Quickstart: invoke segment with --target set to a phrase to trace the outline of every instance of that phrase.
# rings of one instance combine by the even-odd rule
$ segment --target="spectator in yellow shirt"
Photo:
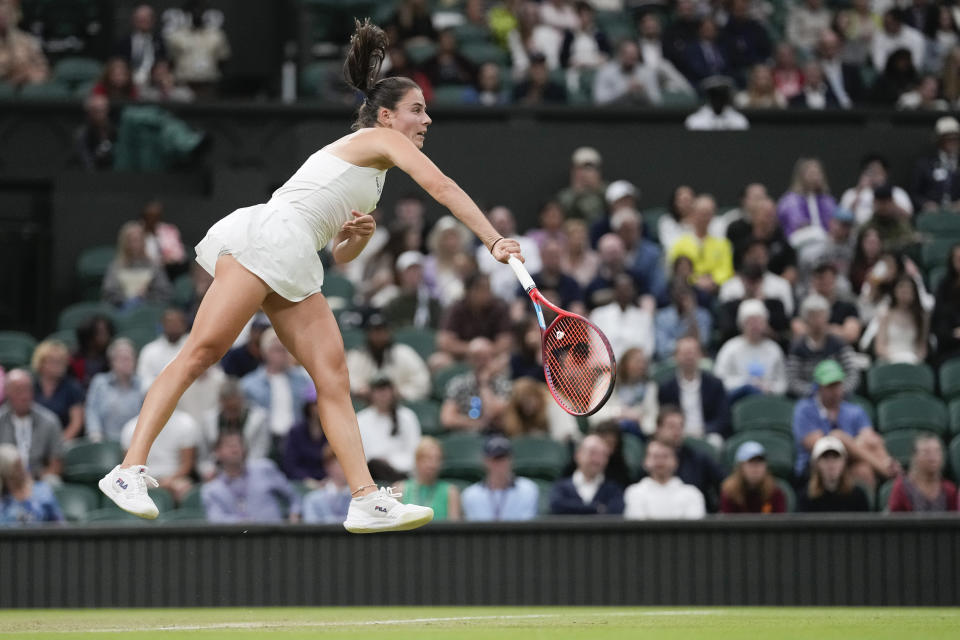
[[[695,199],[692,212],[689,218],[693,230],[680,236],[670,250],[668,262],[672,264],[678,256],[686,256],[693,262],[692,284],[711,295],[715,295],[722,284],[734,275],[732,246],[726,238],[709,235],[708,229],[716,211],[715,199],[709,195],[700,195]]]

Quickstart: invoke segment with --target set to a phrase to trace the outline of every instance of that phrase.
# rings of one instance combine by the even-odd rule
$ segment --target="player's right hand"
[[[507,264],[511,255],[516,256],[521,262],[525,261],[521,253],[520,245],[516,240],[509,238],[503,238],[495,243],[491,252],[495,259],[502,263]]]

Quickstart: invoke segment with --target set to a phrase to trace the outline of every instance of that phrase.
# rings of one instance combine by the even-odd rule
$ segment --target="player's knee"
[[[222,350],[215,345],[211,344],[201,344],[193,347],[188,353],[184,354],[185,360],[185,365],[188,376],[192,379],[196,379],[212,366],[217,363],[222,355]]]
[[[318,400],[327,397],[343,397],[350,394],[349,375],[345,359],[339,358],[320,367],[315,367],[313,377],[317,390]]]

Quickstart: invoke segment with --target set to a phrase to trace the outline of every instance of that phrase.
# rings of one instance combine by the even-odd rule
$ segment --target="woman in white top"
[[[385,461],[396,471],[406,474],[413,470],[416,449],[421,438],[421,425],[415,413],[409,408],[399,404],[397,393],[390,379],[381,375],[372,381],[370,387],[370,395],[371,405],[359,412],[357,418],[367,460],[379,459]]]
[[[878,325],[875,346],[875,352],[878,360],[883,362],[918,364],[925,360],[927,353],[927,344],[929,332],[929,318],[921,303],[916,283],[908,274],[902,274],[894,285],[891,302],[882,304],[878,314]]]
[[[430,121],[420,87],[405,77],[378,78],[387,40],[383,31],[369,22],[357,23],[344,68],[346,80],[365,96],[351,133],[319,150],[264,204],[237,210],[215,224],[196,248],[199,263],[215,277],[197,312],[195,323],[185,346],[156,380],[146,397],[125,461],[100,481],[100,488],[124,509],[142,517],[155,518],[159,513],[147,494],[145,462],[152,443],[171,414],[181,394],[202,372],[220,360],[252,315],[262,307],[284,345],[305,368],[316,386],[318,411],[326,435],[343,469],[354,497],[344,527],[355,532],[411,529],[431,520],[431,509],[398,503],[389,488],[377,489],[369,473],[350,393],[344,349],[335,318],[321,290],[324,272],[316,252],[333,240],[333,259],[339,263],[349,262],[361,252],[376,229],[373,217],[364,214],[377,206],[387,169],[398,166],[472,230],[499,261],[505,263],[512,254],[522,259],[517,241],[500,237],[471,198],[420,151]]]

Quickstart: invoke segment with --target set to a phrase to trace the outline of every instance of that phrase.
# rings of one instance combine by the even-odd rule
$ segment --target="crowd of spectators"
[[[347,265],[328,265],[327,279],[353,291],[337,304],[361,435],[374,477],[451,519],[526,519],[542,514],[620,514],[628,518],[697,518],[709,513],[864,510],[879,496],[893,510],[956,510],[956,487],[943,476],[945,442],[936,434],[920,433],[911,459],[894,455],[860,397],[870,367],[887,363],[940,365],[960,355],[960,240],[947,248],[937,280],[918,250],[931,239],[918,229],[917,218],[956,221],[955,181],[960,125],[948,116],[936,122],[936,149],[916,166],[916,181],[903,187],[890,184],[887,159],[866,154],[859,182],[834,199],[821,163],[802,158],[777,202],[766,184],[747,183],[737,206],[720,206],[712,196],[679,184],[660,218],[638,212],[644,195],[626,179],[606,180],[602,155],[588,146],[573,150],[568,185],[542,206],[535,226],[520,230],[509,208],[494,204],[486,212],[500,233],[518,239],[543,294],[592,319],[609,337],[620,366],[610,401],[595,415],[577,421],[550,398],[542,367],[539,328],[510,270],[499,268],[454,217],[429,221],[423,201],[412,193],[399,199],[393,212],[376,211],[380,224],[370,249]],[[117,314],[92,317],[77,330],[75,350],[52,338],[37,345],[29,368],[6,371],[0,421],[3,479],[0,513],[7,522],[61,518],[55,496],[62,479],[64,451],[83,442],[128,444],[145,391],[182,346],[211,277],[188,261],[178,228],[163,219],[163,203],[151,200],[138,218],[121,226],[114,260],[105,271],[101,297]],[[345,515],[350,493],[318,419],[315,387],[261,314],[257,314],[221,361],[188,389],[147,459],[152,473],[176,505],[199,499],[209,520],[338,522]],[[784,461],[776,443],[735,430],[737,405],[766,397],[792,400],[790,459]],[[557,446],[569,466],[530,479],[517,472],[516,444],[539,441],[545,460]],[[155,334],[142,348],[118,334],[112,320],[159,307]],[[457,439],[479,443],[472,485],[462,473],[444,476],[446,454]],[[173,282],[187,282],[190,295],[173,303]]]

